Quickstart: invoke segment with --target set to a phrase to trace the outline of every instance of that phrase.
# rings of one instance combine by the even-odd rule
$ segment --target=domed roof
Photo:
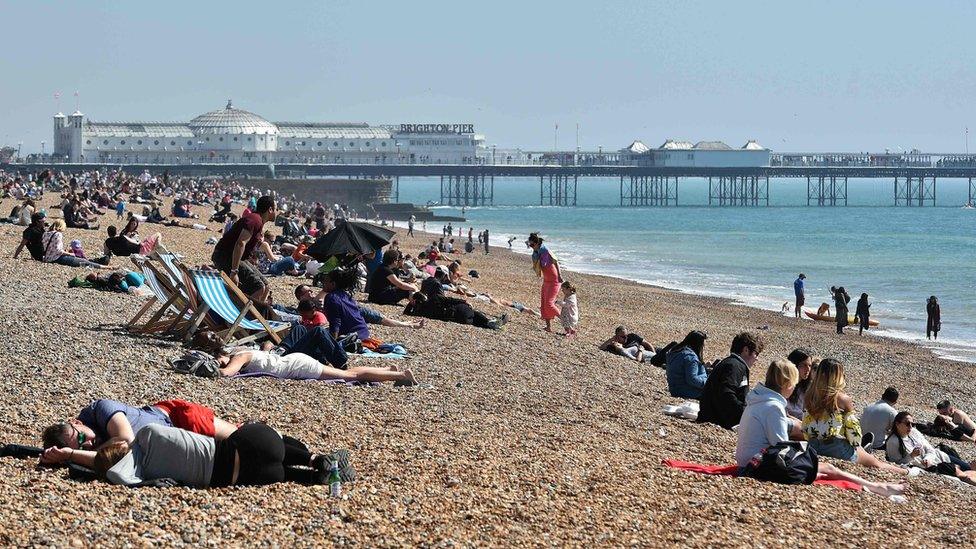
[[[190,121],[189,126],[195,135],[207,134],[278,134],[278,129],[274,124],[253,113],[233,107],[229,99],[225,108],[200,115]]]

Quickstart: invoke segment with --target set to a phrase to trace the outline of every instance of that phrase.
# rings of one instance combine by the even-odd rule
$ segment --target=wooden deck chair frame
[[[153,293],[152,297],[142,306],[136,314],[125,326],[127,330],[143,333],[170,333],[175,330],[179,331],[189,325],[190,304],[170,283],[169,279],[154,266],[149,258],[141,256],[132,256],[131,261],[142,271],[144,276],[152,276],[158,284],[158,288],[148,284]],[[161,307],[153,314],[147,322],[139,325],[139,320],[151,310],[157,303],[162,303]],[[156,293],[157,288],[162,295]]]
[[[217,271],[220,275],[221,281],[231,297],[238,300],[243,306],[237,305],[238,315],[228,328],[212,327],[221,345],[225,345],[231,342],[241,344],[262,339],[265,335],[278,345],[281,341],[280,332],[291,329],[289,324],[277,329],[273,328],[254,306],[253,301],[245,295],[235,283],[224,272]],[[180,265],[186,280],[192,288],[191,299],[194,303],[195,313],[185,338],[188,342],[210,312],[210,306],[201,298],[193,280],[193,275],[184,265]],[[248,330],[240,327],[241,322],[246,318],[249,313],[254,317],[255,321],[261,324],[264,330],[239,338],[235,338],[236,332],[241,331],[247,334]]]

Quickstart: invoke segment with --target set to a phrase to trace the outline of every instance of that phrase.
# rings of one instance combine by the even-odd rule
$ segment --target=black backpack
[[[216,360],[210,355],[201,351],[195,350],[189,350],[180,359],[170,359],[169,361],[174,371],[185,374],[189,374],[201,377],[212,378],[216,378],[220,376],[219,366]]]
[[[752,458],[745,468],[743,476],[785,484],[812,484],[817,477],[819,459],[817,453],[805,442],[788,441],[778,443],[767,448]]]

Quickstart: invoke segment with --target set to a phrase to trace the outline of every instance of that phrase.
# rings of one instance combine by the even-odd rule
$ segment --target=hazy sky
[[[918,148],[934,152],[963,151],[967,124],[976,128],[976,40],[972,31],[976,6],[973,2],[628,2],[382,2],[54,2],[0,0],[3,52],[0,56],[0,145],[24,141],[24,152],[39,151],[41,139],[51,143],[56,91],[62,91],[61,110],[70,114],[79,91],[81,110],[95,121],[183,121],[223,106],[227,99],[272,121],[471,122],[497,146],[550,150],[554,123],[559,123],[559,148],[574,148],[577,122],[583,149],[617,149],[638,138],[655,147],[667,138],[723,140],[736,147],[753,138],[777,151],[846,151]]]

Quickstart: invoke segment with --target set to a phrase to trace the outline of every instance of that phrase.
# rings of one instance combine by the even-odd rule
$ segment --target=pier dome
[[[234,108],[229,99],[225,108],[200,115],[190,121],[189,127],[195,135],[236,134],[243,134],[247,135],[256,134],[276,135],[279,129],[274,124],[255,114],[245,110]]]

